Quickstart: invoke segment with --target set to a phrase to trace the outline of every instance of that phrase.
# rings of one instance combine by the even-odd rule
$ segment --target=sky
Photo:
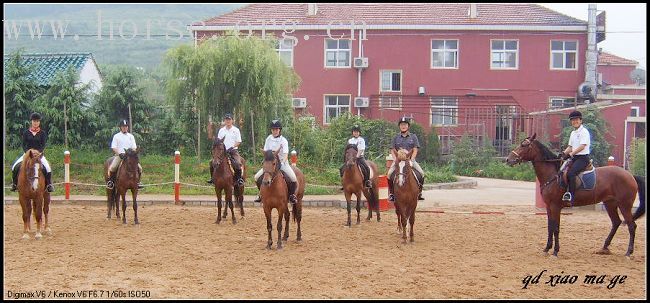
[[[606,52],[628,59],[634,60],[639,62],[639,68],[646,69],[646,50],[647,46],[646,35],[646,12],[647,4],[643,3],[595,3],[597,6],[597,15],[602,10],[606,11],[606,39],[598,44],[596,48],[601,48]],[[539,3],[539,4],[556,11],[575,18],[587,21],[588,17],[588,3]]]

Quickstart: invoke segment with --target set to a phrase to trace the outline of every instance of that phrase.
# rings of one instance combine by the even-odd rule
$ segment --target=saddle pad
[[[596,173],[595,168],[590,169],[592,170],[582,172],[577,176],[581,179],[581,184],[578,189],[591,190],[593,190],[595,186],[596,180]]]

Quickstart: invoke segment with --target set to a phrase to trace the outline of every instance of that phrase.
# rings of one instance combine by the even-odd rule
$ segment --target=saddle
[[[593,165],[593,160],[590,160],[588,165],[586,166],[584,170],[580,172],[577,176],[576,183],[576,190],[593,190],[595,186],[596,180],[596,171]],[[566,188],[568,185],[568,178],[567,173],[573,162],[566,161],[562,166],[559,173],[558,179],[561,187]]]

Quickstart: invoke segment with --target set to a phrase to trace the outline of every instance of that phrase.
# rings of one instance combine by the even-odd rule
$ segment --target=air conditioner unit
[[[367,97],[356,97],[354,100],[354,106],[358,108],[365,107],[369,107],[369,98]]]
[[[305,108],[307,104],[307,99],[305,98],[292,98],[292,107],[295,108]]]
[[[368,58],[366,57],[356,57],[355,59],[354,57],[354,62],[353,66],[356,68],[367,68],[368,66]]]

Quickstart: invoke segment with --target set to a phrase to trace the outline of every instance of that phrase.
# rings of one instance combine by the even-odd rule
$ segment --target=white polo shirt
[[[574,149],[578,148],[581,144],[586,144],[585,148],[576,155],[585,155],[590,154],[590,134],[588,130],[582,125],[576,130],[572,131],[570,137],[569,141],[569,145]]]
[[[233,125],[229,130],[226,126],[225,126],[220,129],[218,133],[217,137],[223,140],[226,150],[227,150],[233,146],[236,150],[235,144],[237,143],[241,143],[242,141],[240,131],[238,128]]]
[[[284,162],[288,160],[289,147],[286,138],[281,135],[276,138],[269,134],[265,141],[264,149],[265,151],[269,150],[276,151],[282,147],[279,153],[280,160]]]
[[[360,157],[364,155],[365,149],[366,148],[365,144],[365,140],[361,137],[360,136],[356,138],[354,137],[353,137],[348,140],[348,144],[352,144],[356,145],[359,152],[358,152],[357,156]]]
[[[131,133],[125,133],[119,132],[113,136],[113,139],[111,144],[111,148],[116,148],[118,149],[118,153],[124,153],[126,149],[130,148],[135,149],[137,148],[136,143],[134,137]]]

